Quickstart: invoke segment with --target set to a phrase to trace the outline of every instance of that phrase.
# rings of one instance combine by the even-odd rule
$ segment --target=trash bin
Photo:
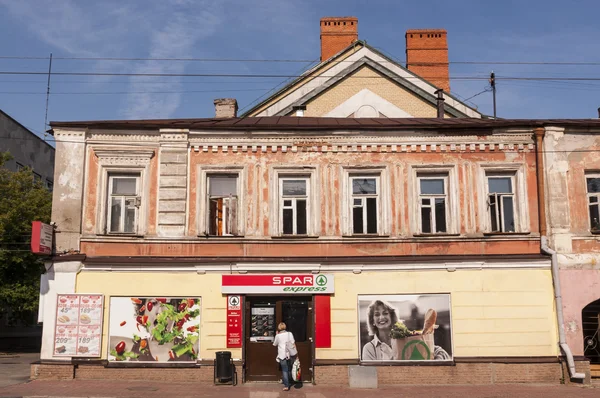
[[[220,351],[216,353],[216,378],[221,382],[225,382],[231,380],[233,376],[232,371],[231,356],[231,352],[227,351]]]

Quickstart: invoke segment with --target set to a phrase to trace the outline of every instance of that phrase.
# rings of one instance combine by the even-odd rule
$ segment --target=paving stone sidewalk
[[[385,387],[374,390],[365,390],[307,385],[287,392],[282,391],[281,386],[276,384],[246,384],[235,386],[210,386],[194,383],[169,383],[144,380],[143,369],[140,369],[140,380],[135,382],[127,381],[76,380],[60,381],[35,381],[0,388],[0,397],[70,398],[93,397],[103,398],[114,397],[195,397],[218,398],[222,397],[233,398],[277,398],[281,397],[300,398],[330,398],[343,396],[345,398],[361,398],[372,397],[383,398],[402,397],[419,398],[423,397],[430,398],[437,397],[460,398],[472,397],[477,398],[518,398],[522,397],[537,398],[600,397],[600,388],[577,386],[553,385],[508,385],[486,386],[409,386]]]

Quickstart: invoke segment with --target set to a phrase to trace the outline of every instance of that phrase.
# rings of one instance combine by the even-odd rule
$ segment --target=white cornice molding
[[[58,128],[53,130],[53,134],[56,142],[74,142],[72,141],[80,142],[84,142],[86,137],[87,129],[83,128],[64,129]]]
[[[155,154],[155,150],[150,148],[130,148],[126,149],[110,148],[94,148],[93,151],[98,160],[101,165],[141,165],[139,166],[147,165]]]
[[[416,153],[425,152],[444,153],[485,152],[489,153],[508,152],[534,152],[534,144],[529,142],[510,141],[510,144],[505,141],[500,143],[460,140],[456,136],[438,143],[425,142],[421,136],[418,141],[398,140],[396,144],[392,144],[375,140],[351,142],[347,140],[333,144],[328,141],[305,140],[283,144],[274,140],[270,141],[264,140],[258,144],[255,140],[244,143],[237,140],[236,144],[230,143],[225,144],[221,142],[210,143],[206,142],[202,144],[194,143],[190,144],[194,152],[213,153],[221,152],[226,153],[230,152],[257,153],[317,152],[326,153],[365,152],[388,153]]]
[[[441,259],[434,262],[422,262],[417,259],[412,263],[393,263],[371,264],[358,263],[348,264],[329,264],[317,262],[295,263],[237,263],[215,264],[178,264],[176,260],[172,260],[168,263],[152,265],[142,264],[118,264],[118,258],[109,263],[103,264],[86,264],[82,271],[93,272],[104,271],[115,272],[193,272],[201,274],[210,273],[235,273],[248,274],[269,272],[274,273],[290,272],[321,273],[333,272],[352,273],[358,270],[365,272],[422,271],[437,271],[444,270],[450,272],[461,270],[476,270],[480,271],[498,269],[550,269],[550,260],[543,259],[537,260],[527,260],[519,259],[499,261],[492,260],[488,261],[484,260],[475,262],[471,261],[453,261],[445,262]]]

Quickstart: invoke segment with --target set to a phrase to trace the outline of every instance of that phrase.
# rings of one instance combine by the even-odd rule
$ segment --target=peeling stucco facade
[[[600,130],[588,129],[584,130],[568,129],[557,127],[546,127],[544,142],[544,155],[546,184],[548,231],[551,247],[558,252],[558,256],[564,315],[564,325],[558,325],[565,330],[567,341],[574,354],[580,356],[585,354],[584,332],[582,322],[582,310],[588,305],[600,299],[600,236],[592,232],[591,228],[586,177],[590,177],[600,170]]]

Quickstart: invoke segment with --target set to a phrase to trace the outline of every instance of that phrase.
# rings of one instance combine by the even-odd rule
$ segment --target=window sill
[[[278,235],[276,236],[271,236],[271,239],[281,240],[285,239],[302,240],[306,239],[315,240],[319,238],[319,236],[311,235]]]
[[[484,232],[483,235],[486,236],[526,236],[531,234],[531,232]]]
[[[246,237],[243,235],[220,235],[222,236],[216,235],[197,235],[198,238],[211,239],[209,240],[218,239],[238,239]]]
[[[589,232],[593,235],[600,235],[600,230],[596,230],[598,231],[591,231]]]
[[[458,233],[421,233],[419,234],[413,234],[413,237],[421,238],[424,237],[453,237],[460,236],[460,234]]]
[[[145,236],[141,234],[120,233],[106,233],[104,234],[99,234],[96,236],[107,237],[116,237],[121,238],[128,237],[133,239],[134,238],[144,238]]]
[[[356,234],[354,235],[345,235],[341,236],[344,238],[361,239],[369,239],[384,238],[388,238],[391,236],[389,235],[369,234]]]

